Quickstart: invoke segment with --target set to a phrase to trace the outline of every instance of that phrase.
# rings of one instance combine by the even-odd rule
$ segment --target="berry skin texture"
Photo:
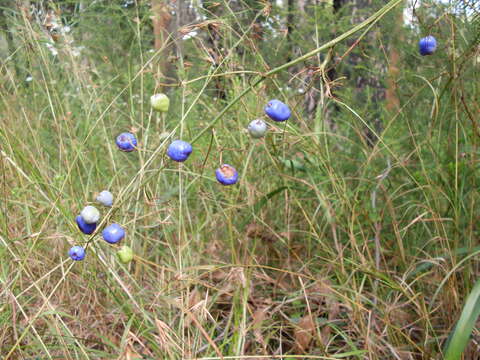
[[[119,224],[113,223],[105,228],[102,232],[102,237],[103,235],[104,240],[111,244],[113,244],[117,243],[125,237],[125,231]]]
[[[276,99],[275,99],[268,102],[264,109],[266,115],[270,117],[273,121],[281,122],[285,121],[289,119],[291,115],[291,112],[288,106],[282,102]]]
[[[96,199],[98,202],[105,206],[111,207],[113,204],[113,197],[112,193],[106,190],[100,192]]]
[[[420,39],[419,44],[419,51],[422,56],[430,55],[434,53],[435,52],[437,47],[437,43],[436,39],[432,36],[431,35]]]
[[[137,141],[133,133],[124,132],[124,133],[119,134],[116,139],[116,144],[120,150],[126,152],[130,152],[136,149],[137,145]]]
[[[120,261],[121,262],[125,264],[126,264],[132,261],[133,257],[133,252],[131,248],[129,246],[125,245],[121,247],[121,248],[117,253],[117,255]]]
[[[79,246],[74,246],[69,250],[68,254],[72,260],[76,261],[80,261],[84,259],[85,257],[85,250],[83,247]]]
[[[156,111],[161,112],[168,112],[170,101],[168,97],[164,94],[162,93],[158,93],[160,94],[155,94],[151,96],[150,100],[152,108]]]
[[[97,226],[97,224],[95,223],[87,224],[84,220],[81,215],[78,215],[76,218],[76,222],[78,226],[78,227],[83,233],[88,235],[92,234],[95,230]]]
[[[238,179],[238,173],[236,169],[230,165],[224,163],[221,167],[217,168],[215,174],[216,174],[216,178],[221,184],[226,186],[228,185],[232,185],[236,183]]]
[[[90,224],[94,224],[98,222],[100,218],[100,214],[98,210],[93,206],[88,205],[90,206],[86,206],[81,212],[80,215],[83,219],[85,223]]]
[[[250,133],[251,137],[256,139],[264,137],[266,132],[267,132],[267,127],[266,123],[262,120],[261,119],[257,119],[250,122],[247,128],[248,132]]]
[[[189,156],[193,150],[191,145],[187,142],[180,140],[174,140],[169,146],[167,150],[167,155],[173,160],[178,162],[182,162],[186,160]]]

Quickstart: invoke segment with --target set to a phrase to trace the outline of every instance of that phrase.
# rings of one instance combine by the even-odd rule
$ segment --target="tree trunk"
[[[6,49],[6,53],[2,60],[6,59],[9,56],[13,53],[14,48],[14,41],[12,33],[9,29],[7,17],[7,9],[13,9],[15,5],[13,1],[6,0],[5,4],[0,9],[0,29],[5,37]],[[13,64],[13,75],[17,77],[20,73],[20,69],[18,65],[17,61],[10,61],[11,64]],[[8,69],[11,67],[7,66],[6,68]]]
[[[382,109],[382,105],[386,97],[386,93],[385,88],[381,82],[382,77],[372,71],[362,71],[361,68],[367,68],[374,69],[381,74],[384,70],[384,64],[374,60],[375,57],[366,60],[363,54],[376,51],[375,46],[376,31],[370,31],[362,40],[362,42],[351,51],[347,59],[347,66],[350,79],[355,78],[356,98],[359,104],[366,104],[365,112],[370,115],[367,117],[368,125],[363,130],[365,142],[368,146],[373,147],[378,140],[377,135],[382,131],[383,127],[381,116]],[[350,5],[351,7],[346,15],[352,19],[352,23],[355,24],[365,20],[367,12],[362,14],[361,10],[369,8],[371,4],[371,0],[334,0],[334,10],[340,12],[345,5]],[[347,43],[353,46],[355,39],[351,39]]]
[[[172,41],[174,42],[175,54],[176,59],[175,64],[178,64],[176,70],[180,67],[183,69],[188,68],[189,64],[189,54],[184,52],[184,48],[181,30],[185,25],[190,24],[198,20],[196,11],[193,5],[191,0],[176,0],[175,2],[171,2],[172,6],[174,5],[175,14],[174,18],[171,22],[170,30],[172,34],[174,34]]]
[[[161,55],[158,56],[157,67],[157,72],[160,78],[164,78],[167,77],[169,66],[168,55],[169,53],[167,45],[168,34],[172,16],[170,15],[168,3],[164,0],[152,0],[152,10],[153,16],[152,16],[154,36],[154,49],[157,51],[161,51]]]
[[[397,93],[397,87],[396,83],[399,73],[399,62],[400,56],[397,47],[394,45],[390,47],[389,58],[389,64],[387,84],[386,97],[386,106],[387,110],[392,111],[398,110],[400,106],[400,102]],[[396,18],[395,29],[394,33],[396,34],[400,32],[404,22],[402,9],[399,9]],[[400,37],[400,41],[402,40]]]
[[[207,41],[209,45],[209,49],[208,50],[210,59],[215,67],[219,66],[223,59],[222,49],[222,35],[220,26],[214,22],[211,22],[207,27],[208,31],[208,35]],[[222,13],[222,7],[219,2],[215,2],[210,0],[202,0],[202,6],[206,11],[206,15],[209,20],[213,20],[219,18]],[[216,89],[215,92],[215,96],[220,99],[225,100],[227,97],[227,93],[225,87],[225,79],[222,77],[215,77],[214,84]]]
[[[289,45],[289,49],[288,53],[287,62],[289,62],[295,57],[295,53],[296,53],[293,40],[294,24],[295,18],[294,14],[295,10],[295,0],[288,0],[287,15],[287,40]]]
[[[333,0],[333,10],[335,14],[339,14],[338,13],[343,6],[346,2],[348,0]]]

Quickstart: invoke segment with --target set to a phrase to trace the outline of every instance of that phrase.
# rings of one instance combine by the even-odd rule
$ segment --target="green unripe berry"
[[[151,105],[154,110],[160,112],[167,112],[169,108],[170,101],[168,97],[164,94],[162,93],[161,93],[151,96],[150,102],[151,100]]]
[[[119,259],[122,263],[126,264],[132,261],[133,257],[133,251],[129,246],[123,245],[119,251],[118,250],[117,255]]]

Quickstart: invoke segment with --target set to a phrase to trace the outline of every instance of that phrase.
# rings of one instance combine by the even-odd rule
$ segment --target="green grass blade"
[[[480,280],[478,280],[468,297],[459,319],[447,343],[445,353],[445,360],[455,360],[460,359],[463,352],[468,342],[474,326],[480,313]]]

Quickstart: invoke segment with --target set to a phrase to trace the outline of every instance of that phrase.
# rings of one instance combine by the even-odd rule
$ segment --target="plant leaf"
[[[456,360],[460,359],[465,348],[470,338],[473,329],[480,314],[480,280],[478,280],[467,298],[459,320],[458,321],[447,342],[445,349],[445,360]]]

